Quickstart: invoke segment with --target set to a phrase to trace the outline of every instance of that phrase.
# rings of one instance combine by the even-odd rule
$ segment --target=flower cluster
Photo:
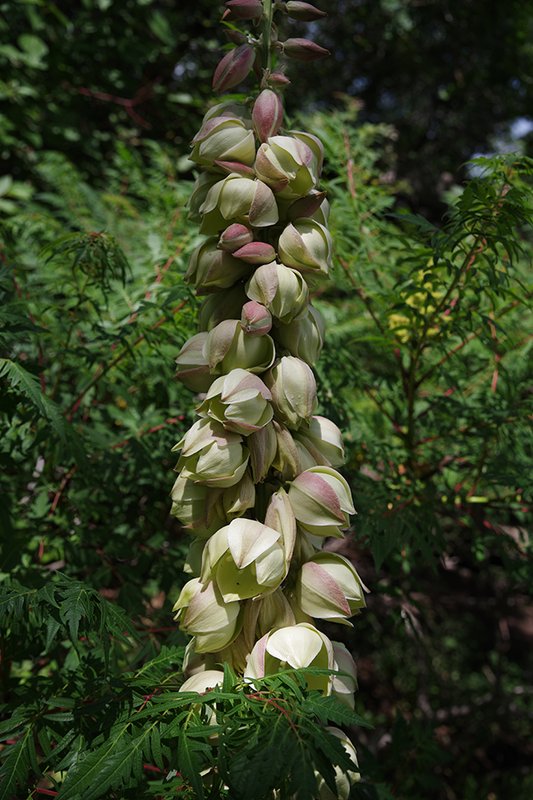
[[[191,575],[174,608],[181,628],[192,636],[186,656],[187,689],[220,682],[219,664],[226,662],[251,681],[287,668],[318,667],[326,672],[308,679],[308,685],[353,706],[356,675],[353,660],[343,644],[332,642],[314,626],[314,620],[328,620],[350,625],[349,619],[364,606],[363,584],[352,564],[345,557],[321,550],[325,537],[341,537],[354,511],[349,486],[337,469],[344,461],[341,433],[333,422],[317,414],[317,389],[313,369],[324,343],[324,322],[309,293],[331,268],[332,242],[328,227],[329,206],[319,185],[323,161],[323,145],[312,133],[284,129],[280,86],[288,81],[267,64],[262,71],[261,91],[250,105],[222,102],[209,110],[193,143],[191,158],[201,170],[190,201],[190,214],[206,238],[192,254],[185,278],[204,299],[199,316],[199,332],[186,343],[177,357],[178,377],[199,396],[198,419],[176,446],[178,475],[172,491],[172,512],[193,536],[186,567]],[[213,86],[219,92],[239,84],[256,65],[260,53],[272,46],[289,57],[310,60],[326,53],[318,45],[298,38],[272,45],[272,2],[258,0],[228,0],[226,18],[264,26],[260,39],[249,35],[225,55],[215,71]],[[295,19],[317,19],[323,14],[306,2],[276,4]],[[339,797],[346,796],[355,773],[338,776]]]

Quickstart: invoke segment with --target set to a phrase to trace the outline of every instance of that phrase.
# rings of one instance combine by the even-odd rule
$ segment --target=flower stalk
[[[326,278],[332,263],[332,242],[328,227],[329,205],[319,185],[323,161],[323,144],[312,133],[283,129],[282,91],[289,82],[282,71],[274,72],[278,57],[308,61],[328,53],[318,45],[305,39],[277,40],[277,15],[317,21],[324,13],[307,3],[266,0],[228,0],[224,18],[251,24],[251,33],[239,33],[237,45],[224,56],[216,68],[212,87],[220,93],[238,86],[253,72],[259,77],[259,93],[246,103],[222,102],[210,109],[193,141],[191,157],[200,171],[190,202],[190,216],[208,238],[193,252],[185,278],[205,297],[199,316],[199,332],[185,343],[177,359],[179,377],[197,396],[198,419],[174,449],[180,451],[171,510],[192,537],[186,569],[191,576],[174,607],[180,627],[192,636],[185,663],[186,687],[212,685],[225,661],[249,682],[287,668],[317,667],[327,672],[307,678],[308,688],[334,695],[352,708],[356,681],[354,660],[342,644],[330,641],[314,624],[318,619],[345,623],[364,607],[364,586],[349,560],[321,549],[326,537],[342,537],[354,509],[349,485],[337,470],[344,458],[341,432],[333,422],[317,414],[317,387],[313,368],[322,350],[325,328],[320,312],[312,306],[310,290]],[[337,731],[354,765],[353,771],[337,774],[337,797],[345,799],[358,775],[354,747]],[[332,797],[330,788],[319,784],[319,798]]]

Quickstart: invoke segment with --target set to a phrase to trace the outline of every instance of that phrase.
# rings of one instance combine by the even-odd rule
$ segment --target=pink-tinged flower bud
[[[227,161],[218,159],[213,163],[228,175],[233,174],[253,179],[255,176],[255,172],[253,168],[239,162],[233,161]]]
[[[225,161],[235,161],[250,166],[254,163],[255,155],[255,141],[253,133],[242,119],[228,116],[210,117],[204,122],[200,130],[193,139],[193,147],[190,159],[200,165],[206,167],[213,167],[214,163],[220,160]]]
[[[221,60],[217,66],[213,76],[212,86],[215,92],[223,92],[238,85],[246,78],[252,67],[255,59],[255,50],[250,44],[242,44],[228,52]]]
[[[296,622],[293,611],[282,590],[278,588],[273,593],[265,595],[253,603],[259,606],[256,622],[253,630],[254,634],[251,646],[246,655],[248,655],[258,637],[261,637],[273,630],[283,627],[295,625]],[[246,626],[246,615],[243,624],[243,630]]]
[[[230,522],[234,519],[242,516],[255,505],[256,495],[255,485],[249,471],[247,470],[240,482],[224,490],[221,497],[221,503],[225,517],[224,524]]]
[[[217,488],[227,488],[239,482],[243,476],[248,462],[249,454],[248,450],[243,444],[241,436],[226,430],[220,423],[210,419],[199,419],[172,450],[182,449],[176,468],[185,470],[185,476],[199,483]]]
[[[293,554],[296,537],[296,520],[287,493],[283,488],[281,488],[271,496],[267,509],[265,517],[265,524],[273,528],[281,533],[285,556],[287,563],[289,563]]]
[[[281,100],[278,94],[269,89],[264,89],[257,98],[254,104],[252,112],[252,120],[258,139],[262,142],[266,142],[268,138],[277,135],[280,129],[283,121],[283,108]]]
[[[287,216],[290,221],[295,221],[302,218],[313,218],[313,214],[315,214],[321,206],[326,197],[326,193],[316,190],[312,190],[309,194],[294,201],[287,209]]]
[[[288,323],[305,313],[309,300],[309,292],[307,284],[301,273],[276,262],[260,266],[254,273],[246,285],[246,294],[252,299],[268,308],[272,315],[282,322]]]
[[[285,356],[268,372],[264,379],[272,394],[272,402],[277,418],[290,428],[297,429],[301,424],[312,416],[316,405],[316,384],[314,376],[310,368],[303,360],[290,356]]]
[[[268,75],[266,79],[269,85],[275,86],[275,87],[279,86],[284,87],[291,83],[290,79],[282,72],[273,72]]]
[[[253,233],[250,228],[238,223],[234,223],[226,228],[220,235],[218,243],[218,247],[222,250],[232,253],[247,244],[253,242]]]
[[[288,566],[279,532],[255,520],[239,518],[218,531],[208,540],[203,554],[201,580],[205,582],[211,580],[215,583],[226,603],[253,598],[278,587],[287,574]]]
[[[298,60],[308,62],[320,59],[330,55],[330,51],[320,46],[313,41],[301,38],[291,38],[282,43],[282,49],[284,54],[289,57]]]
[[[300,427],[295,437],[305,448],[318,465],[337,467],[343,464],[345,459],[341,430],[330,420],[321,416],[313,416],[308,424]]]
[[[184,278],[187,283],[192,283],[200,294],[223,288],[230,288],[241,278],[250,272],[245,262],[218,248],[216,238],[212,237],[195,249],[191,255],[188,268]]]
[[[183,382],[186,387],[192,391],[198,393],[207,391],[213,380],[209,365],[204,353],[204,349],[207,339],[207,333],[199,333],[190,338],[183,346],[178,355],[175,362],[178,368],[176,373],[176,377]]]
[[[331,643],[328,638],[313,626],[307,623],[301,623],[296,625],[284,627],[272,632],[268,633],[257,642],[248,658],[244,677],[250,679],[261,678],[267,675],[273,675],[288,668],[297,669],[311,667],[326,670],[333,668],[333,651]],[[326,694],[330,693],[330,677],[326,675],[306,675],[306,684],[310,690],[316,689]]]
[[[335,727],[330,726],[326,726],[325,730],[333,736],[339,739],[354,768],[345,772],[338,766],[335,766],[335,791],[331,790],[321,775],[318,778],[318,788],[317,800],[349,800],[352,785],[358,782],[361,778],[358,768],[358,764],[356,751],[352,743],[343,731]]]
[[[318,466],[306,470],[297,477],[292,483],[289,490],[289,497],[296,518],[301,528],[314,535],[342,537],[341,531],[349,527],[349,514],[355,514],[350,489],[345,479],[336,471],[330,467]]]
[[[327,16],[326,12],[323,11],[306,2],[301,2],[298,0],[288,0],[285,5],[287,13],[291,18],[302,21],[315,21]]]
[[[279,217],[276,201],[272,190],[263,181],[244,178],[237,174],[231,174],[214,185],[208,192],[205,200],[200,208],[200,213],[204,215],[201,232],[209,234],[219,233],[223,229],[231,222],[235,222],[256,227],[267,227],[276,223]]]
[[[254,167],[257,177],[272,188],[281,199],[292,199],[305,195],[316,186],[319,177],[318,163],[311,148],[304,142],[295,137],[289,136],[272,136],[258,148]]]
[[[179,621],[180,627],[185,633],[195,636],[195,649],[196,653],[216,652],[229,645],[239,632],[239,622],[240,602],[225,602],[216,587],[213,583],[203,584],[198,578],[194,578],[185,584],[173,609],[176,613],[175,619]]]
[[[276,434],[272,423],[270,423],[249,436],[247,440],[247,444],[250,454],[250,466],[254,483],[258,484],[264,480],[268,473],[276,455],[277,445]]]
[[[261,0],[226,0],[225,4],[226,10],[223,15],[223,19],[230,20],[242,20],[242,21],[258,19],[263,15],[263,8]]]
[[[240,31],[236,29],[232,29],[226,28],[223,32],[227,39],[232,43],[236,45],[241,45],[247,43],[248,40],[246,35]]]
[[[274,248],[270,244],[258,241],[245,245],[233,253],[233,256],[242,260],[249,264],[256,265],[266,264],[273,261],[276,255]]]
[[[310,365],[314,365],[319,357],[323,346],[325,330],[323,318],[317,309],[310,305],[305,315],[287,324],[277,324],[274,334],[275,340],[292,355],[304,360]]]
[[[358,688],[357,681],[357,670],[355,662],[352,656],[344,644],[340,642],[332,642],[334,658],[334,670],[344,674],[335,675],[332,680],[332,694],[343,703],[352,709],[354,708],[354,694]]]
[[[172,501],[171,514],[179,519],[182,525],[196,536],[202,538],[206,538],[227,522],[221,506],[221,499],[222,491],[195,483],[186,473],[180,473],[175,482],[171,493]]]
[[[316,619],[323,619],[349,625],[348,618],[359,612],[365,605],[362,583],[355,569],[349,560],[337,554],[323,551],[313,556],[307,563],[303,564],[297,579],[295,593],[297,603],[304,612]]]
[[[272,324],[272,317],[267,308],[255,301],[249,301],[242,306],[241,325],[247,334],[253,336],[261,336],[267,334],[271,330]]]
[[[275,358],[275,348],[274,343],[270,336],[266,335],[258,337],[246,334],[238,320],[225,320],[210,331],[207,337],[204,353],[212,373],[225,374],[234,369],[240,368],[255,373],[262,373],[271,366]]]
[[[216,379],[209,389],[203,402],[198,406],[197,410],[200,416],[211,418],[222,424],[226,430],[246,436],[263,427],[271,421],[273,413],[270,403],[271,395],[269,390],[259,377],[243,369],[238,368]]]
[[[311,219],[302,219],[293,224],[289,224],[283,231],[279,238],[278,249],[280,258],[284,264],[305,273],[320,273],[327,274],[331,266],[332,252],[332,238],[326,227]]]
[[[209,331],[218,324],[223,321],[229,319],[235,319],[240,313],[244,303],[248,300],[241,284],[237,284],[230,289],[219,291],[206,297],[200,308],[198,316],[198,326],[200,331]]]

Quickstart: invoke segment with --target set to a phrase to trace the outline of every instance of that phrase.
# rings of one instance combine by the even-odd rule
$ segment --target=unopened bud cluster
[[[250,106],[224,102],[210,109],[194,139],[191,157],[201,171],[190,200],[190,215],[206,238],[192,254],[185,278],[204,299],[199,315],[199,332],[185,343],[177,358],[177,376],[198,396],[198,419],[175,447],[179,454],[172,512],[193,536],[186,567],[190,576],[174,608],[181,629],[192,636],[187,652],[185,690],[203,691],[221,681],[220,665],[225,662],[251,682],[284,669],[314,667],[343,673],[309,676],[308,685],[353,707],[356,676],[354,661],[343,644],[332,642],[315,627],[314,619],[345,623],[365,605],[362,582],[350,561],[339,555],[321,550],[325,537],[341,537],[354,510],[349,486],[337,469],[345,459],[341,434],[335,423],[317,414],[317,389],[313,369],[324,342],[324,321],[310,300],[310,289],[329,272],[333,247],[327,224],[329,206],[319,186],[324,150],[318,138],[307,132],[283,129],[283,105],[270,70],[262,69],[262,90]],[[213,87],[220,92],[238,85],[250,72],[264,43],[250,40],[227,52],[215,70]],[[261,0],[228,0],[225,18],[259,25],[267,13]],[[323,13],[304,2],[275,3],[280,12],[302,20],[318,19]],[[277,47],[286,55],[308,60],[319,45],[291,38]],[[355,774],[355,751],[342,732],[332,728],[354,760],[354,773],[337,775],[338,797],[347,797]],[[333,796],[324,784],[319,797]]]

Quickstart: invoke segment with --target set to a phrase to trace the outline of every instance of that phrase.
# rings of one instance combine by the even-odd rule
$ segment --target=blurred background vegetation
[[[495,5],[487,0],[338,0],[312,36],[332,51],[331,59],[293,70],[286,97],[289,116],[323,138],[327,153],[326,184],[333,204],[332,227],[337,252],[333,281],[314,297],[328,323],[327,345],[319,365],[321,411],[343,427],[348,449],[347,475],[359,512],[342,552],[353,558],[371,592],[366,613],[343,636],[360,664],[359,710],[375,727],[356,731],[365,781],[353,796],[397,800],[527,800],[533,795],[531,728],[531,565],[528,532],[531,516],[530,352],[531,160],[533,121],[533,9],[519,0]],[[186,152],[210,96],[211,72],[220,55],[220,8],[210,0],[80,0],[76,3],[41,0],[0,0],[0,368],[2,576],[33,592],[61,575],[83,582],[107,601],[124,609],[137,631],[135,644],[125,644],[113,664],[115,675],[182,641],[169,613],[181,585],[187,538],[169,516],[169,490],[173,481],[171,448],[193,421],[193,397],[174,380],[174,357],[194,330],[197,300],[181,279],[198,236],[184,210],[193,176]],[[61,618],[44,626],[34,607],[2,640],[2,699],[6,710],[66,686],[81,706],[102,665],[90,642],[89,614],[80,606],[78,621],[86,621],[85,644],[72,645]],[[109,791],[110,798],[152,796],[139,784],[133,793]],[[31,797],[32,777],[7,797]],[[480,153],[492,157],[466,165]]]

